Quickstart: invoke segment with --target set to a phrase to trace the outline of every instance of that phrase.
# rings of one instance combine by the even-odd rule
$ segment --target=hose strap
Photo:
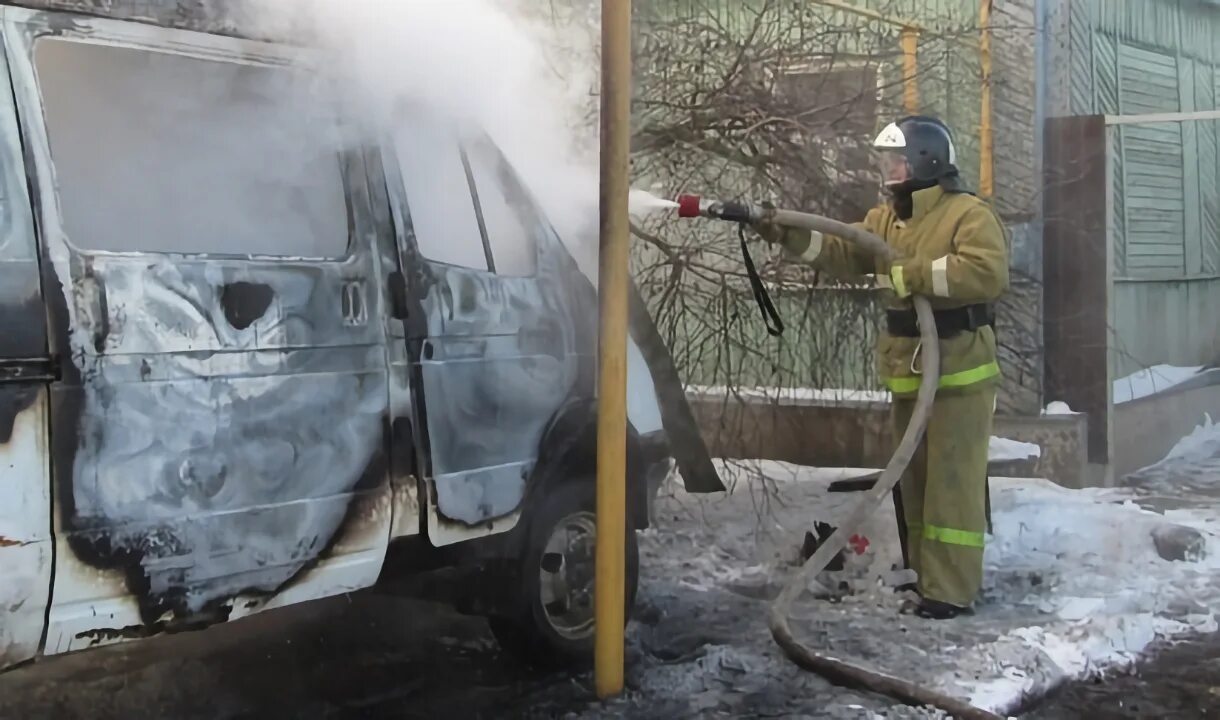
[[[785,327],[759,274],[748,248],[745,232],[745,224],[739,224],[739,235],[742,253],[753,295],[763,317],[768,334],[773,337],[782,336]]]

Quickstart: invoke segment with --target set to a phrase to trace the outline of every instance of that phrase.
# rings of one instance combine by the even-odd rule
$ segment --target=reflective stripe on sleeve
[[[948,255],[933,261],[931,265],[931,274],[933,294],[938,297],[950,298],[950,293],[947,273],[948,269]]]
[[[821,232],[811,231],[809,247],[801,254],[800,259],[805,262],[814,262],[821,254],[824,243],[824,237]]]
[[[907,291],[903,267],[898,264],[891,268],[890,277],[893,289],[899,297],[906,298],[909,294]]]

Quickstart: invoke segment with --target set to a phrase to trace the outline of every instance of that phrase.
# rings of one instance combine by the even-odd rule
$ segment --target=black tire
[[[585,667],[592,665],[594,640],[593,623],[561,631],[551,619],[548,607],[554,612],[555,603],[546,606],[543,595],[544,560],[554,566],[556,553],[547,553],[546,548],[557,528],[573,523],[584,524],[595,514],[596,500],[594,483],[590,480],[573,482],[548,492],[531,511],[527,545],[511,579],[509,589],[517,594],[516,610],[513,615],[488,617],[491,630],[504,651],[533,666],[551,669]],[[629,618],[636,597],[639,573],[639,552],[636,534],[628,517],[625,554],[626,587],[625,608]],[[592,582],[588,581],[588,612],[592,606]],[[587,542],[594,542],[594,535]]]

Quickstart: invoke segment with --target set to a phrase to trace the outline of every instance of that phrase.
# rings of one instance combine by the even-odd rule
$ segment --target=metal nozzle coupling
[[[763,209],[750,203],[730,201],[730,202],[706,200],[696,195],[682,195],[677,199],[679,217],[686,218],[705,217],[740,223],[754,223],[760,221],[763,217]]]

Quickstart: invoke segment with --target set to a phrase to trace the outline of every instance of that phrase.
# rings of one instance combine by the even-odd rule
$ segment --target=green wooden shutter
[[[1123,125],[1120,132],[1123,158],[1125,209],[1125,274],[1135,277],[1181,275],[1186,272],[1185,246],[1187,197],[1184,189],[1183,136],[1181,123]],[[1180,99],[1177,57],[1118,43],[1119,109],[1125,115],[1180,111]]]

